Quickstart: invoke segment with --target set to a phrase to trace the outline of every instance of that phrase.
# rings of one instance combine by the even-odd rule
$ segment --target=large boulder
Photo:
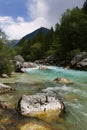
[[[86,70],[87,72],[87,58],[84,59],[77,63],[77,68],[79,68],[83,70]]]
[[[45,117],[52,112],[57,112],[60,116],[60,114],[64,109],[65,108],[63,103],[57,98],[53,96],[49,96],[45,94],[41,93],[40,94],[32,95],[26,96],[28,95],[23,95],[19,101],[18,106],[18,110],[22,115],[36,117],[41,117],[43,115]]]
[[[15,56],[13,60],[15,67],[15,71],[18,72],[22,72],[23,73],[24,72],[24,68],[32,68],[36,67],[36,64],[32,62],[25,62],[24,58],[20,55],[16,55],[18,56]]]
[[[78,54],[72,59],[71,64],[71,68],[77,69],[80,70],[87,70],[87,52],[81,52]]]
[[[7,85],[3,84],[0,83],[0,94],[7,93],[14,91],[15,90],[11,87]]]
[[[17,62],[23,63],[25,60],[24,59],[21,55],[17,55],[14,57],[14,61],[19,61]]]
[[[13,61],[15,68],[15,72],[23,72],[21,71],[22,65],[24,62],[24,58],[20,55],[16,55],[13,60]]]

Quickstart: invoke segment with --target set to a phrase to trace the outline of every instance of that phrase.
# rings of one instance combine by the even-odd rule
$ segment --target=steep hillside
[[[37,35],[41,32],[45,34],[46,33],[50,31],[49,29],[42,27],[34,31],[33,32],[26,35],[21,39],[31,39],[35,36]]]
[[[30,40],[35,36],[36,36],[41,33],[41,32],[45,34],[50,31],[49,29],[42,27],[36,30],[31,33],[28,34],[21,38],[21,40],[14,40],[8,41],[7,45],[11,48],[21,43],[19,42],[23,39],[24,40],[29,39],[27,40],[31,39]]]

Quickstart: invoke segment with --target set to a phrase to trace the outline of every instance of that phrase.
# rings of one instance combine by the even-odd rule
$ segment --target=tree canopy
[[[13,57],[13,53],[11,49],[6,46],[7,39],[5,33],[0,30],[0,75],[3,74],[7,74],[9,77],[11,75],[11,71],[12,72],[14,67],[13,66],[11,59]]]

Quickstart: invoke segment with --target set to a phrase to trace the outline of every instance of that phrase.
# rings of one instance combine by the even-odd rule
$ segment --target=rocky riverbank
[[[87,52],[81,52],[77,53],[72,59],[70,59],[67,57],[66,59],[57,57],[58,56],[52,55],[48,56],[46,59],[42,60],[35,61],[35,63],[47,65],[59,66],[63,67],[68,68],[79,70],[82,70],[87,71]]]
[[[15,68],[15,72],[19,72],[23,73],[24,72],[24,68],[32,68],[36,67],[36,64],[31,62],[25,62],[24,58],[20,55],[18,55],[14,57],[13,61]]]
[[[71,68],[78,69],[79,70],[83,70],[87,71],[87,52],[81,52],[76,55],[75,56],[71,61]]]
[[[24,68],[34,68],[38,66],[36,65],[42,65],[40,64],[44,65],[48,65],[59,66],[69,69],[71,68],[72,69],[83,70],[87,71],[87,52],[81,52],[77,54],[71,59],[68,58],[68,56],[65,60],[64,58],[60,58],[54,55],[51,55],[46,58],[42,60],[37,60],[33,62],[26,62],[23,57],[19,55],[15,56],[13,60],[15,67],[15,72],[20,72],[24,73],[24,71],[25,73]],[[40,66],[39,68],[42,69],[46,69],[48,68],[44,68]]]

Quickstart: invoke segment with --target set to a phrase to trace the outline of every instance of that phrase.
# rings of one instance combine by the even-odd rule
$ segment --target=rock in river
[[[3,84],[0,83],[0,94],[6,93],[14,91],[15,90],[11,87],[7,85]]]
[[[64,104],[57,98],[53,96],[49,96],[45,94],[41,93],[39,94],[32,95],[26,96],[28,95],[23,95],[19,101],[18,106],[18,110],[22,115],[34,117],[40,117],[42,116],[46,118],[50,116],[49,115],[53,116],[52,115],[51,113],[54,113],[54,111],[60,115],[60,114],[64,109]]]
[[[5,109],[9,108],[9,104],[8,103],[4,101],[0,101],[0,108]]]
[[[70,79],[62,78],[58,78],[60,77],[56,78],[52,81],[55,81],[56,83],[67,84],[72,84],[72,81],[68,80]]]

